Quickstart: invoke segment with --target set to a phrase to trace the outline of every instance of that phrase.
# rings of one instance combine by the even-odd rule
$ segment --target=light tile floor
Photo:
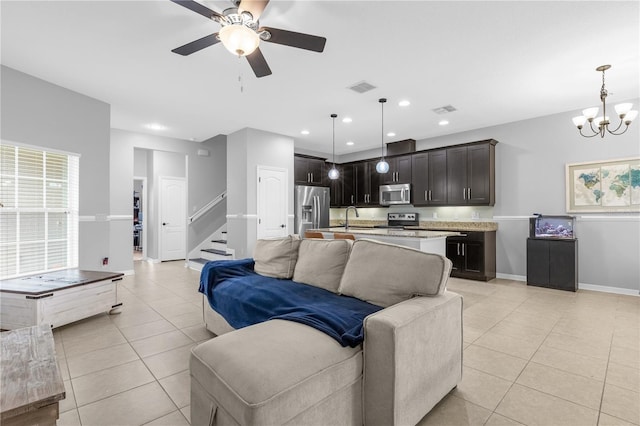
[[[462,382],[420,422],[420,426],[443,425],[640,425],[640,298],[585,291],[574,293],[526,286],[523,282],[496,279],[489,283],[450,279],[449,289],[464,295],[464,376]],[[187,425],[189,420],[189,388],[188,359],[191,348],[199,342],[213,337],[202,324],[201,299],[197,289],[199,273],[185,268],[183,261],[153,264],[135,262],[135,275],[125,277],[118,290],[124,306],[121,314],[97,316],[53,330],[57,353],[68,396],[61,402],[59,425]]]

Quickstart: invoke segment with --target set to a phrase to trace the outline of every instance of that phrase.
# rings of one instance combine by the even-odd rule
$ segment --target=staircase
[[[193,258],[189,259],[189,268],[200,271],[207,262],[214,260],[231,260],[235,258],[233,250],[228,248],[227,247],[226,231],[221,231],[221,239],[213,239],[210,243],[210,247],[201,249],[199,258]]]

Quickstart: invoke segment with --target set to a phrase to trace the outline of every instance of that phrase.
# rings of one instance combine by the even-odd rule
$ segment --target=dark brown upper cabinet
[[[495,145],[498,141],[488,140],[465,145],[447,148],[447,170],[446,174],[447,180],[447,205],[482,205],[493,206],[495,202]]]
[[[401,156],[391,157],[385,158],[389,165],[389,171],[384,174],[380,174],[380,185],[400,183],[411,183],[412,175],[412,155],[403,155]]]
[[[447,204],[447,153],[446,149],[439,149],[412,155],[412,204],[415,206],[438,206]]]
[[[298,155],[294,155],[294,176],[295,184],[300,185],[313,185],[318,186],[323,184],[325,171],[324,166],[325,160],[323,159]]]
[[[355,206],[370,206],[379,204],[379,197],[380,175],[376,170],[376,165],[379,160],[370,160],[353,163],[353,168],[355,192]]]

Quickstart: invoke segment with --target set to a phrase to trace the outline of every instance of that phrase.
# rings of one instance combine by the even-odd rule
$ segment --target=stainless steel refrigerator
[[[329,226],[330,190],[328,187],[307,186],[299,185],[295,187],[294,203],[295,203],[294,233],[304,236],[305,231],[309,229],[325,228]]]

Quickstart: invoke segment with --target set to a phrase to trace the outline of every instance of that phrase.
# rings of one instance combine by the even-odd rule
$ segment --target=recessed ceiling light
[[[355,144],[353,141],[349,141],[345,143],[347,144],[345,145],[352,146]]]
[[[307,130],[302,130],[300,133],[303,135],[308,135],[311,133]]]
[[[396,136],[396,133],[392,132],[391,132],[387,133],[388,138],[389,137],[393,137]]]
[[[158,123],[150,123],[145,125],[146,128],[152,130],[158,131],[162,131],[167,130],[167,127]]]
[[[445,126],[449,124],[449,121],[447,120],[442,120],[437,123],[441,126]]]
[[[348,117],[346,117],[342,119],[342,122],[345,123],[350,123],[352,122],[352,118]]]
[[[403,100],[399,101],[398,105],[401,107],[405,107],[410,105],[410,101],[406,100]]]

